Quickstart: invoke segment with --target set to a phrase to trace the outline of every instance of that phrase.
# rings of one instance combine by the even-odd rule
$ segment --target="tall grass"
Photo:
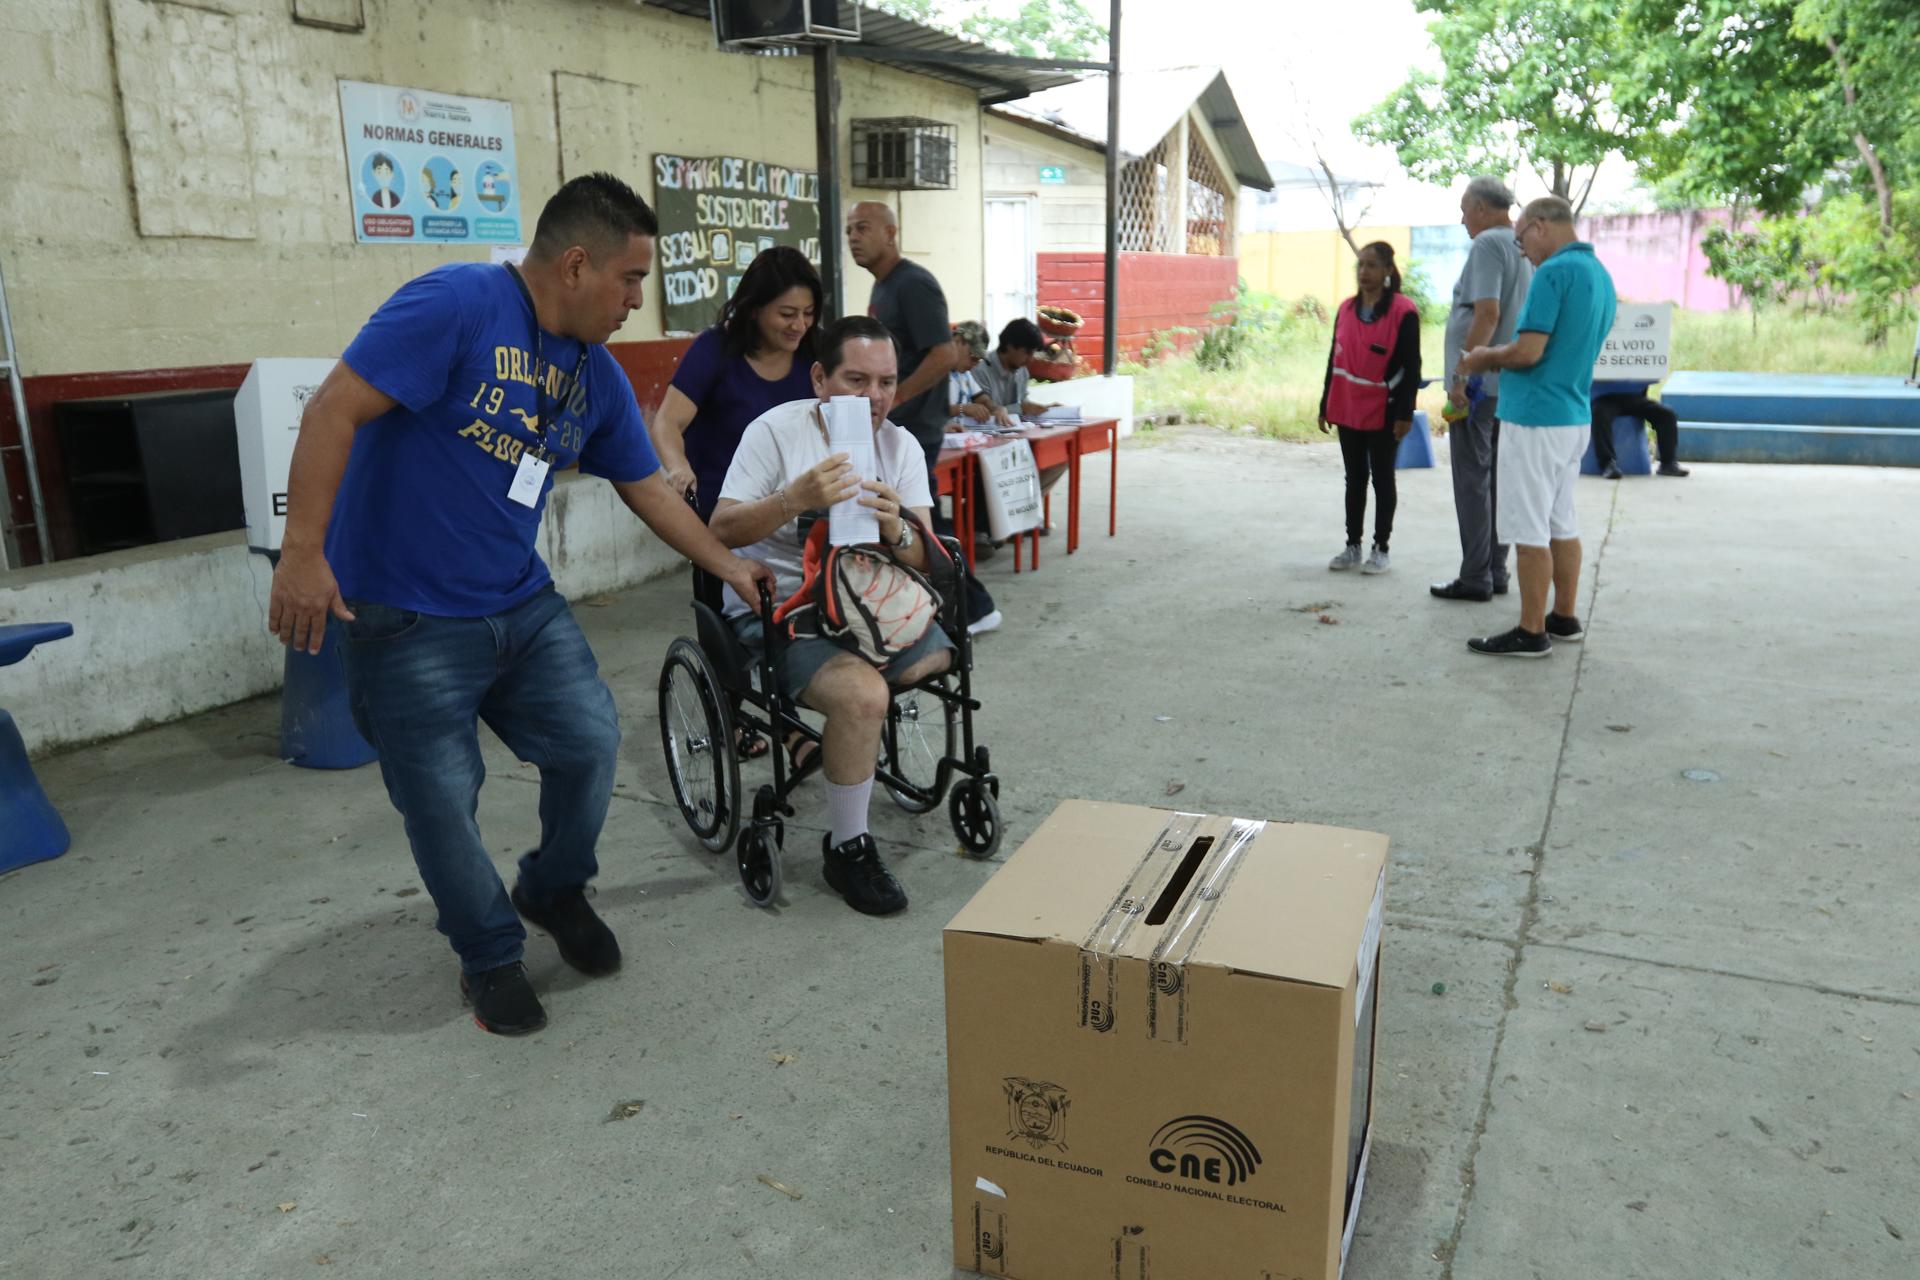
[[[1207,368],[1193,355],[1169,357],[1122,369],[1135,375],[1136,412],[1165,421],[1169,415],[1229,429],[1248,429],[1277,439],[1320,440],[1316,419],[1332,329],[1328,321],[1255,295],[1257,321],[1236,345],[1241,357],[1233,368]],[[1671,367],[1676,370],[1883,374],[1905,376],[1911,357],[1909,341],[1901,337],[1887,347],[1873,348],[1864,341],[1859,319],[1842,314],[1824,316],[1781,310],[1761,313],[1757,329],[1746,312],[1718,313],[1676,311]],[[1443,326],[1431,323],[1422,329],[1423,373],[1430,378],[1441,373]],[[1443,397],[1437,386],[1422,392],[1418,403],[1438,430]]]

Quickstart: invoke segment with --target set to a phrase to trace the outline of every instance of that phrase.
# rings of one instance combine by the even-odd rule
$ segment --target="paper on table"
[[[828,428],[829,450],[833,453],[846,453],[857,477],[862,480],[874,480],[876,472],[870,402],[864,397],[834,396],[822,408]],[[829,540],[835,546],[880,542],[877,513],[871,508],[859,504],[865,490],[851,498],[837,503],[830,509]]]

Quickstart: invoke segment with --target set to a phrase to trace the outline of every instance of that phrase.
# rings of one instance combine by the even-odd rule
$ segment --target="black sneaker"
[[[1546,615],[1545,628],[1551,641],[1580,642],[1584,636],[1584,628],[1577,617],[1550,612]]]
[[[1662,463],[1657,470],[1656,475],[1670,477],[1685,477],[1690,474],[1690,470],[1675,463]]]
[[[514,963],[470,974],[463,972],[460,979],[461,994],[471,1003],[475,1022],[484,1030],[497,1035],[523,1035],[537,1031],[546,1025],[546,1015],[528,980],[522,962]]]
[[[1509,592],[1509,581],[1501,581],[1494,584],[1492,588],[1492,594],[1496,596],[1506,596]]]
[[[602,976],[616,971],[621,966],[621,953],[616,937],[589,905],[582,889],[567,890],[545,905],[535,906],[517,884],[510,895],[513,905],[527,921],[548,933],[553,939],[563,959],[572,967],[590,976]]]
[[[1477,588],[1467,585],[1458,578],[1442,583],[1430,584],[1430,594],[1438,599],[1477,602],[1490,602],[1494,596],[1491,588]]]
[[[1552,643],[1546,633],[1531,633],[1517,626],[1509,631],[1493,636],[1469,639],[1468,646],[1472,651],[1486,655],[1525,658],[1545,658],[1552,653]]]
[[[1617,464],[1609,463],[1600,473],[1603,478],[1609,480],[1619,480],[1623,478],[1623,473]]]
[[[855,910],[867,915],[888,915],[904,909],[908,904],[907,896],[898,881],[883,865],[871,835],[864,833],[836,847],[830,846],[831,833],[823,836],[823,870],[826,881]]]

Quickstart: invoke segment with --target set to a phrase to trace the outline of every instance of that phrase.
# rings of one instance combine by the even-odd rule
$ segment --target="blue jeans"
[[[342,656],[353,717],[363,736],[376,748],[389,797],[401,814],[419,873],[438,910],[438,926],[471,974],[521,959],[525,930],[481,838],[476,820],[477,798],[485,773],[476,727],[482,719],[518,757],[540,768],[541,845],[519,861],[519,886],[536,905],[583,886],[598,872],[595,849],[611,800],[620,736],[614,703],[587,642],[564,599],[551,586],[504,614],[475,618],[442,618],[361,600],[347,602],[357,620],[332,623]]]

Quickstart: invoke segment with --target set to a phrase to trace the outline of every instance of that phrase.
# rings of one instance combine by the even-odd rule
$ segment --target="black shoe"
[[[616,971],[621,966],[621,953],[616,937],[588,904],[583,889],[574,889],[560,894],[550,904],[535,906],[517,884],[511,895],[512,904],[527,921],[548,933],[553,939],[563,959],[572,967],[591,976],[602,976]]]
[[[898,881],[883,865],[871,835],[863,834],[836,847],[830,846],[831,834],[823,835],[823,870],[826,881],[855,910],[867,915],[888,915],[904,909],[908,904],[907,896]]]
[[[1430,586],[1430,594],[1438,599],[1478,602],[1490,602],[1493,595],[1492,589],[1479,589],[1468,586],[1458,579],[1443,583],[1435,583]]]
[[[1584,638],[1584,628],[1577,617],[1549,612],[1546,616],[1545,625],[1546,631],[1551,641],[1579,642]]]
[[[1509,631],[1493,636],[1469,639],[1468,646],[1472,651],[1486,655],[1525,658],[1545,658],[1552,653],[1552,644],[1546,633],[1530,633],[1517,626]]]
[[[1496,596],[1506,596],[1509,592],[1509,582],[1502,581],[1495,584],[1492,588],[1492,594]]]
[[[472,1005],[474,1021],[484,1030],[497,1035],[523,1035],[537,1031],[546,1025],[546,1015],[526,976],[524,964],[517,962],[471,974],[463,972],[460,978],[461,993]]]
[[[1623,474],[1619,467],[1615,464],[1609,463],[1600,473],[1602,478],[1610,480],[1619,480],[1623,478]]]
[[[1661,476],[1678,477],[1684,477],[1690,474],[1690,470],[1680,466],[1676,463],[1662,463],[1657,470],[1657,474]]]

